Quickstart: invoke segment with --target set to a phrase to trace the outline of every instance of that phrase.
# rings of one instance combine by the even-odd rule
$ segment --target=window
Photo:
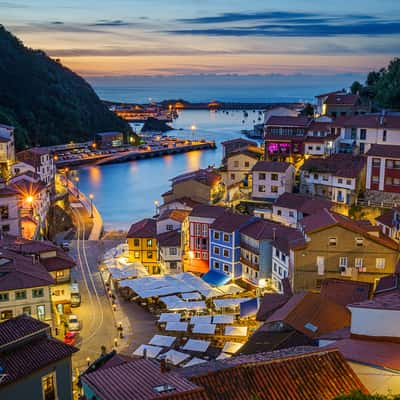
[[[400,178],[393,178],[393,185],[398,186],[400,185]]]
[[[0,320],[4,320],[11,319],[13,316],[13,311],[11,310],[5,310],[0,313]]]
[[[200,236],[201,232],[201,224],[197,223],[195,225],[195,234],[196,236]]]
[[[208,260],[208,253],[206,252],[202,252],[202,259],[204,260]]]
[[[340,257],[339,262],[339,266],[343,268],[347,268],[347,257]]]
[[[201,252],[195,252],[195,257],[193,258],[197,259],[201,259]]]
[[[379,269],[384,269],[385,267],[385,258],[376,258],[376,268]]]
[[[223,236],[224,243],[225,242],[229,242],[229,234],[226,234],[226,232]]]
[[[338,178],[338,183],[341,184],[343,183],[343,179],[342,178]]]
[[[45,307],[44,305],[40,305],[36,307],[37,311],[37,319],[42,320],[46,319],[45,318]]]
[[[258,277],[258,273],[256,270],[254,274],[255,279],[259,278]]]
[[[215,240],[219,240],[220,238],[220,233],[216,231],[215,230],[213,235]]]
[[[214,261],[214,265],[213,263],[214,269],[220,269],[220,263],[216,261]]]
[[[244,165],[247,169],[250,165],[249,161],[245,161],[244,164]]]
[[[336,237],[332,237],[328,239],[328,245],[331,246],[336,246],[337,244],[337,239]]]
[[[223,256],[225,257],[229,257],[229,250],[228,249],[224,249],[223,252]]]
[[[277,272],[277,264],[275,263],[273,263],[273,271],[276,272]]]
[[[309,144],[308,149],[308,150],[312,151],[313,150],[313,146],[310,146]]]
[[[148,251],[147,253],[147,257],[148,259],[152,259],[153,257],[153,252],[152,251]]]
[[[356,241],[356,246],[358,247],[362,247],[364,243],[364,238],[360,237],[358,237],[354,240]]]
[[[53,372],[49,374],[42,377],[42,388],[43,400],[56,400],[57,398],[56,387],[55,376],[55,372]]]
[[[284,262],[286,262],[286,255],[282,253],[281,256],[281,260]]]
[[[324,275],[324,257],[322,256],[317,256],[317,265],[318,275]]]
[[[384,130],[382,136],[382,141],[385,142],[386,142],[387,138],[387,132],[388,131]]]
[[[167,232],[168,231],[172,231],[173,229],[173,225],[171,224],[167,224],[166,227]]]
[[[177,262],[170,262],[169,267],[170,265],[170,269],[172,269],[176,270],[177,268]]]
[[[134,246],[137,247],[138,247],[140,243],[139,239],[134,239]]]
[[[275,173],[272,173],[271,176],[271,180],[274,181],[278,181],[278,179],[279,175]]]
[[[379,176],[372,176],[372,182],[376,184],[380,183],[379,182]]]
[[[265,185],[259,185],[258,187],[258,191],[261,193],[265,193],[266,192],[266,188]]]
[[[271,186],[271,192],[274,193],[278,193],[278,186]]]
[[[216,246],[214,246],[214,254],[219,255],[220,253],[220,248]]]
[[[321,150],[321,147],[320,146],[316,146],[316,150],[319,151]]]
[[[204,237],[208,237],[208,225],[206,224],[202,224],[202,236]]]
[[[27,295],[25,290],[23,291],[16,291],[15,294],[15,299],[18,300],[23,300],[27,298]]]
[[[135,251],[134,254],[134,258],[136,258],[136,259],[140,258],[140,252],[139,251]]]
[[[59,279],[64,278],[65,274],[64,271],[60,270],[62,271],[56,271],[56,279]]]
[[[294,218],[294,212],[293,211],[289,211],[289,217]]]
[[[152,247],[152,239],[147,239],[147,243],[146,241],[147,244],[147,247]]]
[[[0,302],[4,302],[9,301],[9,293],[0,293]]]
[[[375,167],[380,167],[381,161],[379,158],[373,158],[372,161],[372,166]]]
[[[394,160],[393,163],[393,168],[396,169],[400,169],[400,161],[398,160]]]
[[[0,206],[0,213],[1,219],[8,219],[9,217],[9,211],[8,206]]]
[[[266,178],[266,174],[264,173],[259,173],[258,176],[259,180],[265,180]]]
[[[224,263],[223,268],[224,272],[229,272],[229,265],[225,264]]]
[[[235,180],[235,174],[233,173],[230,174],[230,179],[233,180]]]
[[[282,276],[282,269],[280,266],[278,272],[279,276]]]
[[[363,258],[360,258],[356,257],[355,260],[355,268],[362,268],[363,266]]]
[[[351,179],[347,179],[346,181],[346,185],[351,185],[352,182]]]
[[[234,167],[237,167],[235,168],[239,167],[239,162],[240,161],[236,160],[234,162]]]
[[[23,307],[23,314],[28,315],[30,316],[31,314],[31,307],[29,306],[25,306],[27,307]]]
[[[366,140],[367,130],[365,129],[361,129],[360,132],[360,140]]]
[[[172,247],[170,248],[169,249],[169,254],[172,255],[177,255],[177,249],[176,247]]]
[[[314,174],[313,177],[315,180],[318,180],[319,176],[318,174]]]
[[[278,259],[280,255],[280,252],[276,247],[275,250],[275,255]]]
[[[35,298],[43,297],[44,295],[44,289],[42,288],[38,289],[33,289],[32,292],[32,296]]]
[[[282,211],[281,210],[277,210],[277,215],[280,216],[282,215]]]

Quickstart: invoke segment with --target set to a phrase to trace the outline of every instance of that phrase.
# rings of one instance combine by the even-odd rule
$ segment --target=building
[[[210,255],[209,260],[210,270],[226,275],[230,280],[241,279],[242,275],[242,266],[240,258],[240,229],[252,223],[256,218],[243,215],[230,213],[224,213],[213,222],[210,227]]]
[[[245,187],[249,187],[249,178],[252,169],[262,156],[264,151],[257,147],[248,147],[240,150],[230,152],[223,160],[223,165],[221,169],[221,173],[222,181],[227,188],[240,183]]]
[[[184,270],[197,273],[204,273],[209,271],[209,252],[210,246],[209,230],[211,225],[218,217],[227,212],[226,208],[218,206],[202,205],[195,206],[182,225],[182,246],[184,253]]]
[[[127,239],[130,262],[139,262],[147,269],[149,274],[155,274],[159,273],[159,268],[157,260],[158,256],[157,247],[157,228],[155,219],[146,218],[131,225],[127,235]]]
[[[169,210],[184,210],[191,211],[193,208],[201,203],[195,201],[189,197],[188,196],[184,196],[182,197],[173,199],[164,203],[158,207],[159,214],[162,215],[164,211]]]
[[[325,93],[315,96],[316,101],[315,108],[315,113],[317,117],[320,116],[326,115],[326,105],[324,108],[324,105],[329,95],[345,95],[347,91],[343,90],[338,90],[340,91],[337,91]]]
[[[54,186],[55,171],[55,167],[54,163],[53,158],[48,149],[39,147],[34,147],[17,153],[17,160],[24,163],[31,165],[34,169],[40,180],[49,186]]]
[[[300,221],[301,228],[306,238],[306,244],[291,244],[289,251],[294,253],[290,256],[294,263],[289,268],[289,275],[294,291],[319,289],[324,278],[343,278],[375,284],[380,278],[395,271],[398,260],[398,244],[388,237],[384,235],[375,227],[367,224],[363,221],[356,221],[344,216],[325,209],[315,214],[309,216]]]
[[[71,272],[76,264],[74,260],[65,253],[65,251],[48,241],[42,241],[28,240],[8,235],[0,239],[0,249],[4,249],[24,256],[35,260],[45,268],[53,279],[54,283],[51,288],[51,300],[53,309],[54,319],[57,325],[61,322],[62,315],[70,312],[71,296]]]
[[[251,194],[253,199],[269,201],[277,199],[281,195],[286,192],[292,192],[295,179],[295,169],[293,165],[289,163],[276,161],[259,161],[254,166],[252,170],[252,190]]]
[[[271,116],[287,116],[294,117],[298,116],[298,112],[296,110],[286,107],[275,107],[264,111],[264,124],[266,123]]]
[[[350,205],[355,203],[359,194],[365,186],[365,163],[363,158],[358,156],[353,156],[349,154],[335,154],[327,158],[310,158],[306,160],[300,169],[300,193],[323,197],[335,203]]]
[[[258,147],[258,143],[254,141],[249,140],[242,138],[237,138],[231,140],[225,141],[221,143],[223,152],[223,159],[224,159],[231,154],[231,153],[240,151],[245,149],[249,147],[250,146],[254,148],[254,147]]]
[[[42,321],[52,322],[52,318],[51,287],[54,285],[55,281],[43,265],[35,258],[21,255],[2,248],[0,262],[1,266],[0,285],[0,321],[4,321],[19,315],[24,314],[30,315]]]
[[[157,219],[156,225],[157,229],[157,235],[167,232],[178,230],[180,231],[182,224],[186,217],[190,214],[190,210],[172,209],[165,209],[160,215]]]
[[[366,182],[366,188],[369,193],[369,198],[372,198],[376,202],[383,201],[400,201],[400,146],[373,144],[367,153]]]
[[[162,273],[171,274],[183,272],[182,263],[181,238],[181,230],[173,230],[171,231],[167,231],[157,235],[158,255],[159,266]]]
[[[221,176],[214,168],[207,168],[183,174],[176,177],[171,180],[171,190],[162,195],[164,203],[169,203],[175,200],[183,198],[181,197],[187,197],[189,193],[191,199],[202,204],[215,204],[223,199],[225,190],[222,184],[221,186]]]
[[[339,151],[340,136],[341,135],[337,134],[332,126],[333,125],[332,120],[325,121],[326,118],[322,118],[317,120],[313,120],[309,125],[307,129],[307,136],[304,142],[304,156],[312,156],[327,157]]]
[[[20,208],[20,200],[19,193],[14,189],[10,186],[0,184],[0,234],[9,234],[19,236],[21,233]]]
[[[335,118],[341,116],[349,116],[367,113],[370,111],[370,104],[362,104],[361,97],[357,94],[351,94],[344,91],[338,91],[317,96],[317,113],[321,115],[326,115]]]
[[[400,145],[399,137],[400,133],[400,115],[397,113],[389,113],[383,112],[379,114],[368,114],[349,117],[340,117],[333,122],[337,133],[340,133],[340,140],[345,142],[347,141],[353,143],[353,148],[356,153],[363,154],[369,150],[373,144],[388,145]]]
[[[0,396],[1,400],[29,399],[44,399],[73,400],[72,380],[72,366],[71,355],[79,350],[60,341],[51,336],[49,325],[25,315],[0,323]]]
[[[400,210],[397,206],[390,211],[383,214],[375,219],[377,226],[382,230],[383,234],[389,236],[394,240],[398,242],[400,241]]]
[[[272,206],[272,211],[271,220],[293,227],[297,227],[299,221],[303,218],[312,214],[320,211],[325,208],[329,210],[333,206],[330,201],[298,193],[284,193],[280,195]]]
[[[124,143],[124,134],[121,132],[101,132],[103,133],[98,133],[95,135],[94,142],[97,148],[102,149],[107,149],[115,147],[119,147],[123,145]]]
[[[15,150],[14,131],[14,127],[6,125],[0,124],[0,177],[6,180],[10,177],[11,169],[10,171],[11,166],[15,163]]]

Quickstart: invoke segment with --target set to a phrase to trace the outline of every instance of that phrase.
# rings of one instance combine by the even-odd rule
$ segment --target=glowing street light
[[[158,200],[156,200],[154,201],[155,211],[155,215],[158,215],[158,210],[159,204]]]
[[[94,196],[93,194],[89,194],[90,203],[90,207],[91,211],[90,218],[94,219],[93,218],[93,200]]]
[[[76,186],[77,190],[77,196],[78,200],[80,198],[79,185],[80,178],[79,177],[75,177]]]
[[[26,198],[27,203],[32,204],[34,199],[33,196],[30,195],[29,194]]]
[[[196,129],[197,129],[196,125],[193,124],[191,127],[192,135],[192,140],[194,140],[195,136]]]

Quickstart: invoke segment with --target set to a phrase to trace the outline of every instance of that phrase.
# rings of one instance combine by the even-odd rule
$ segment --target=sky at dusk
[[[325,1],[303,0],[185,0],[10,0],[0,2],[0,23],[23,40],[27,46],[44,49],[50,56],[61,59],[62,63],[88,77],[118,75],[228,74],[331,74],[353,72],[360,73],[385,66],[389,60],[400,53],[400,0],[341,0]]]

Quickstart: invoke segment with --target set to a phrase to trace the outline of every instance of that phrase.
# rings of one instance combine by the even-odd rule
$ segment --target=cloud
[[[65,23],[61,21],[53,21],[51,22],[50,23],[50,24],[55,25],[62,25]]]
[[[102,19],[104,20],[99,20],[94,23],[89,25],[90,26],[102,26],[106,27],[109,26],[113,27],[118,26],[127,26],[131,25],[131,23],[121,20],[106,20]]]
[[[6,8],[15,9],[28,8],[29,6],[25,4],[19,3],[10,2],[0,1],[0,8]]]

